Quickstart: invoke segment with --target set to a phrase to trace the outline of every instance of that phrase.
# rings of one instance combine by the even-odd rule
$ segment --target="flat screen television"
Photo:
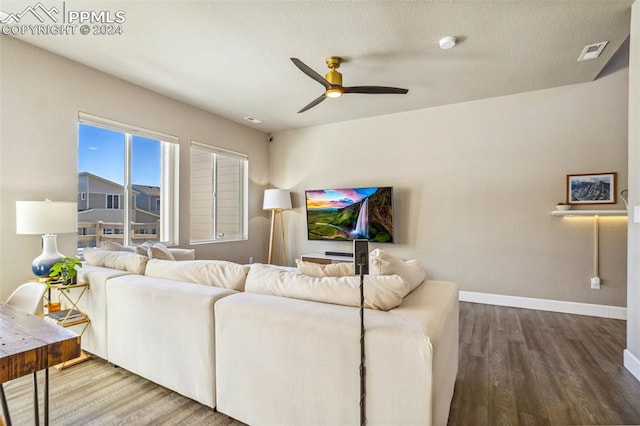
[[[366,239],[372,242],[394,242],[393,229],[393,187],[381,187],[348,188],[332,189],[306,190],[305,195],[307,218],[308,240],[349,241],[356,239]]]

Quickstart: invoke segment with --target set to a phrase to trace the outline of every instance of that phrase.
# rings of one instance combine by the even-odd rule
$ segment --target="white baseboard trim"
[[[632,353],[628,349],[624,349],[624,364],[625,368],[639,380],[640,380],[640,360]]]
[[[502,295],[464,291],[459,291],[459,301],[503,306],[550,311],[599,317],[623,320],[626,320],[628,308],[613,306],[553,300]]]

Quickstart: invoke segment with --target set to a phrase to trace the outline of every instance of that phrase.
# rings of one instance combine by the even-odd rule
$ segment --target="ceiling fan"
[[[373,94],[404,94],[408,93],[408,89],[380,86],[362,86],[346,87],[342,86],[342,74],[336,70],[340,65],[342,61],[342,57],[333,56],[326,58],[326,63],[330,70],[324,78],[297,58],[290,58],[293,63],[304,73],[308,76],[321,84],[325,87],[325,92],[320,96],[297,112],[300,113],[304,112],[314,107],[328,97],[332,98],[336,98],[348,93]]]

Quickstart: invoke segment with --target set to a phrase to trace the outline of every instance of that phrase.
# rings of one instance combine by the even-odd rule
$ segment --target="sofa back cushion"
[[[141,275],[144,274],[148,258],[147,256],[138,255],[138,254],[126,251],[112,251],[93,248],[84,248],[83,253],[85,262],[91,265],[115,269]]]
[[[248,265],[242,265],[231,262],[219,260],[192,260],[176,262],[172,261],[157,259],[150,259],[147,263],[145,275],[150,277],[161,278],[178,281],[183,281],[200,284],[213,286],[240,291],[244,291],[246,278],[250,268]]]
[[[315,262],[305,261],[296,258],[296,264],[299,271],[303,274],[315,277],[322,277],[331,276],[335,277],[346,276],[351,276],[355,275],[355,270],[353,262],[343,262],[327,264],[320,264]]]
[[[246,281],[245,290],[247,292],[294,298],[341,305],[360,307],[360,276],[324,277],[314,277],[261,264],[252,264]],[[364,285],[365,307],[380,310],[389,310],[401,304],[403,299],[412,289],[410,285],[398,275],[368,275],[364,276]]]

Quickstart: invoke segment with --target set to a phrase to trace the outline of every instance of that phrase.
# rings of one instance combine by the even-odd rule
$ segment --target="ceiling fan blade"
[[[329,89],[331,85],[329,83],[326,79],[312,69],[297,58],[290,58],[293,63],[304,73],[311,78],[323,85],[325,89]]]
[[[392,87],[376,86],[358,86],[354,87],[344,87],[343,90],[344,93],[349,93],[372,94],[404,94],[408,93],[408,89],[396,88]]]
[[[300,110],[297,112],[300,113],[304,112],[312,108],[322,102],[326,97],[326,95],[324,94],[320,96]]]

